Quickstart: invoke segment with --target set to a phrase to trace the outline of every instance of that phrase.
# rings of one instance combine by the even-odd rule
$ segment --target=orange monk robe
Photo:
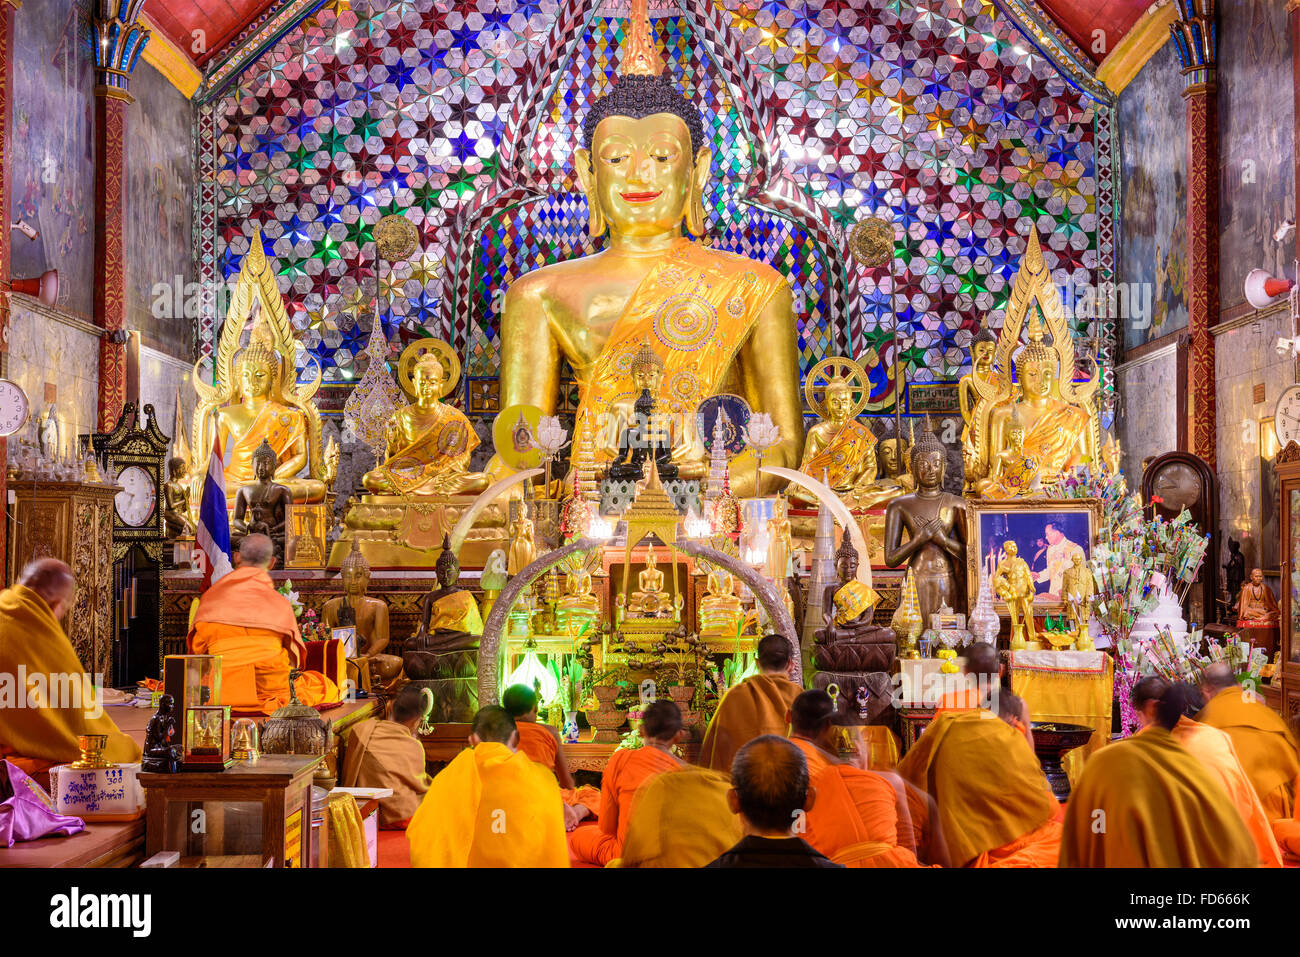
[[[721,702],[708,727],[702,744],[699,762],[701,766],[729,773],[736,752],[754,738],[767,734],[785,736],[788,729],[787,714],[794,700],[803,689],[783,674],[758,674],[750,677],[728,691]]]
[[[1263,806],[1237,756],[1231,738],[1223,731],[1183,716],[1171,733],[1173,738],[1210,770],[1224,788],[1255,843],[1259,856],[1259,865],[1267,867],[1281,867],[1282,856]]]
[[[535,762],[549,769],[558,776],[558,763],[560,744],[557,733],[549,726],[534,721],[516,720],[519,735],[518,750],[526,754]],[[600,790],[589,786],[580,786],[573,788],[560,787],[562,799],[567,806],[583,805],[595,814],[600,802]]]
[[[79,734],[107,734],[109,744],[103,755],[114,764],[139,762],[142,747],[118,729],[113,720],[102,712],[102,702],[73,647],[43,597],[22,584],[0,591],[0,757],[7,757],[30,775],[80,758]]]
[[[486,742],[461,752],[436,776],[407,829],[413,867],[569,867],[563,807],[554,776],[525,755],[497,742]]]
[[[1088,759],[1068,801],[1061,844],[1060,867],[1257,867],[1259,855],[1244,823],[1213,773],[1183,747],[1162,727],[1155,725],[1130,738],[1102,747]]]
[[[920,864],[928,865],[949,866],[950,860],[938,821],[938,810],[934,798],[904,778],[903,783],[911,830],[911,845]],[[905,836],[900,836],[899,844],[909,845]]]
[[[1014,858],[1014,866],[1053,866],[1059,842],[1059,826],[1052,826],[1060,806],[1052,795],[1038,761],[1022,734],[987,711],[949,711],[939,713],[899,764],[897,773],[935,799],[942,831],[954,866],[995,866]]]
[[[965,711],[976,710],[982,707],[984,702],[984,697],[978,688],[965,688],[960,690],[945,692],[936,708],[936,714],[945,711]],[[1020,721],[1016,721],[1011,725],[1025,736],[1032,748],[1033,744],[1030,727]]]
[[[403,827],[416,811],[429,787],[431,779],[425,770],[425,755],[423,746],[407,726],[394,721],[372,718],[359,723],[349,731],[342,773],[342,786],[358,788],[384,788],[393,790],[393,795],[380,800],[380,827]]]
[[[1284,862],[1286,866],[1291,867],[1300,866],[1300,816],[1284,819],[1274,819],[1271,823],[1274,836],[1284,856]],[[1299,778],[1295,785],[1300,786]]]
[[[742,832],[739,817],[731,812],[727,800],[731,778],[720,772],[688,766],[673,772],[653,776],[637,791],[618,865],[629,868],[700,868],[715,860],[741,840]]]
[[[843,763],[807,738],[792,735],[791,740],[803,753],[807,762],[810,784],[816,788],[814,808],[805,814],[805,830],[800,836],[824,855],[848,866],[861,867],[918,867],[914,851],[914,833],[900,779],[895,776],[861,769]],[[840,854],[847,855],[845,860],[837,859]]]
[[[1270,820],[1291,818],[1295,810],[1295,781],[1300,772],[1300,757],[1297,752],[1297,741],[1286,724],[1278,714],[1262,703],[1246,699],[1246,693],[1240,687],[1229,687],[1216,693],[1197,716],[1197,720],[1226,732],[1232,740],[1236,753]]]
[[[569,833],[569,845],[576,860],[603,867],[620,856],[638,789],[655,776],[683,768],[683,763],[673,755],[656,747],[647,745],[633,750],[623,749],[614,752],[603,773],[598,824],[580,827]]]
[[[221,655],[221,701],[216,703],[230,706],[236,712],[270,714],[289,702],[289,668],[302,666],[306,652],[291,605],[285,597],[277,592],[267,570],[249,565],[226,574],[202,594],[188,637],[189,653]],[[295,684],[299,702],[311,706],[341,701],[339,687],[319,672],[304,672]]]

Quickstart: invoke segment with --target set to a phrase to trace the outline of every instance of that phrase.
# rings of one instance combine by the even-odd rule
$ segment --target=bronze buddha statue
[[[292,491],[274,480],[277,462],[276,455],[268,442],[264,441],[253,453],[253,464],[256,482],[241,487],[236,494],[234,511],[230,527],[232,546],[236,546],[248,534],[265,534],[274,543],[277,560],[283,566],[285,555],[285,534],[289,511],[292,506]]]
[[[459,577],[459,565],[448,538],[444,535],[443,549],[436,562],[437,589],[426,595],[422,601],[420,625],[416,633],[407,641],[403,657],[405,674],[413,683],[431,690],[434,697],[434,708],[429,721],[469,721],[477,709],[477,650],[483,627],[477,603],[470,592],[456,587]]]

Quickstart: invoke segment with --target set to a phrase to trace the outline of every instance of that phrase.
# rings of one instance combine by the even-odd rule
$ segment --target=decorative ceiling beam
[[[1120,40],[1098,67],[1096,75],[1117,97],[1136,76],[1150,59],[1170,38],[1170,29],[1177,17],[1177,9],[1173,0],[1160,0],[1145,12],[1143,16]]]
[[[165,35],[147,15],[143,13],[141,20],[151,31],[151,39],[143,52],[143,59],[152,66],[188,98],[192,98],[202,83],[203,74],[188,54]]]

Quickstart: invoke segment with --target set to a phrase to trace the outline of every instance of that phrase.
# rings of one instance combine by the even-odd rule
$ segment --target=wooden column
[[[11,79],[14,69],[14,23],[17,0],[0,0],[0,353],[7,353],[10,314],[8,285],[11,279],[11,191],[12,185],[11,164],[12,101],[13,93]],[[6,470],[7,460],[7,439],[0,436],[0,568],[7,568],[7,500],[8,496]]]
[[[1179,449],[1197,454],[1214,469],[1216,458],[1215,345],[1210,329],[1219,314],[1219,167],[1216,72],[1215,0],[1178,0],[1179,18],[1169,27],[1185,80],[1188,181],[1186,292],[1189,312],[1189,345],[1187,385],[1187,447]]]

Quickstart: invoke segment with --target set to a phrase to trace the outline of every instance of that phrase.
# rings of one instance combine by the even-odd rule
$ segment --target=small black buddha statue
[[[666,434],[656,426],[654,419],[654,398],[649,389],[643,389],[634,406],[636,419],[621,434],[619,455],[609,465],[608,478],[617,481],[640,481],[644,476],[648,457],[653,454],[661,481],[671,481],[677,478],[678,470],[672,459],[671,444]]]
[[[147,724],[142,761],[142,771],[157,773],[174,773],[179,771],[183,755],[179,739],[179,730],[173,710],[174,700],[171,694],[163,694],[159,700],[159,707]]]

